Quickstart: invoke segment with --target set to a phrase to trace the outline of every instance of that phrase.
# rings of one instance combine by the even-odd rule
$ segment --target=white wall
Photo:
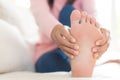
[[[98,22],[100,22],[101,26],[102,27],[103,27],[109,30],[110,31],[111,41],[110,40],[111,44],[110,42],[110,47],[114,48],[118,47],[116,45],[118,44],[117,39],[118,41],[116,33],[117,24],[116,26],[116,5],[115,1],[120,1],[118,0],[95,0],[96,2],[96,11],[97,13],[96,14]],[[119,48],[119,45],[118,46]]]

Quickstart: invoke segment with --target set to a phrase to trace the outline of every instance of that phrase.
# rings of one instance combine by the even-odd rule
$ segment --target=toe
[[[95,26],[98,28],[100,28],[100,24],[97,22],[96,21]]]
[[[96,22],[96,20],[93,16],[92,18],[91,16],[90,23],[95,26]]]
[[[75,24],[79,24],[81,16],[80,11],[76,10],[74,10],[71,14],[70,19],[71,17],[71,25]]]
[[[91,15],[90,17],[90,15],[87,15],[86,22],[90,24]]]
[[[87,18],[87,12],[83,11],[81,14],[81,22],[86,22]]]

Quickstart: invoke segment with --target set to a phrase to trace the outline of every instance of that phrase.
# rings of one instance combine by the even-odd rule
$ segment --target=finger
[[[55,35],[51,38],[57,43],[58,43],[58,38],[57,37],[59,34]]]
[[[58,34],[56,35],[54,35],[53,38],[54,42],[59,46],[60,42],[60,39],[57,37],[61,35]]]
[[[76,39],[71,36],[70,33],[70,29],[65,30],[67,29],[62,29],[61,31],[61,35],[65,37],[65,39],[66,39],[70,42],[75,43],[76,41]]]
[[[95,59],[99,59],[100,55],[99,57],[99,53],[93,53],[93,58]]]
[[[75,58],[74,57],[72,54],[64,50],[62,50],[62,48],[60,49],[71,59]]]
[[[63,46],[59,46],[63,51],[68,53],[74,56],[78,55],[79,53],[79,51],[78,50],[74,50],[70,48]],[[67,55],[67,54],[66,53],[66,55]]]
[[[74,56],[67,52],[63,52],[71,59],[75,58],[74,57]]]
[[[93,48],[93,52],[95,53],[99,53],[100,56],[103,55],[104,52],[107,51],[107,50],[109,46],[108,42],[107,44],[103,45],[105,46],[97,47]]]
[[[104,45],[109,42],[110,38],[110,32],[103,28],[101,28],[101,33],[102,31],[103,36],[102,40],[100,40],[96,41],[96,45],[102,46],[103,45]]]
[[[59,45],[63,45],[74,49],[79,49],[79,46],[76,46],[77,44],[70,43],[67,39],[65,39],[65,37],[63,37],[63,34],[60,33],[64,33],[65,35],[66,33],[64,33],[64,28],[62,27],[62,25],[56,25],[54,28],[51,34],[51,36],[56,43],[59,46]],[[60,32],[63,31],[63,32]],[[68,34],[68,33],[67,33]],[[69,34],[70,35],[70,34]],[[66,36],[67,36],[67,35]]]
[[[72,49],[77,50],[79,49],[79,45],[77,44],[71,43],[65,39],[60,35],[58,35],[56,39],[57,39],[56,42],[60,47],[61,45],[64,46],[68,47]]]
[[[109,44],[107,44],[105,45],[99,49],[98,50],[99,55],[101,56],[107,51]]]
[[[53,29],[51,33],[51,38],[56,41],[57,35],[60,35],[58,30],[61,30],[59,28],[63,25],[56,25]]]

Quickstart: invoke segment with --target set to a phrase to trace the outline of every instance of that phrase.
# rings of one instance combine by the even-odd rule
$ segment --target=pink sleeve
[[[55,25],[60,24],[60,23],[51,13],[48,5],[47,0],[31,0],[31,8],[34,15],[36,19],[38,25],[40,29],[40,32],[41,30],[43,34],[44,33],[47,37],[51,38],[50,37],[51,32]]]
[[[81,0],[82,9],[85,11],[89,12],[87,13],[94,16],[95,12],[95,1],[93,0]]]

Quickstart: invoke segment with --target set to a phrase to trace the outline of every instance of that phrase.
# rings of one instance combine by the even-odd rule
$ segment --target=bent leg
[[[35,66],[37,72],[44,72],[42,73],[48,72],[63,71],[70,71],[71,70],[70,66],[69,59],[62,50],[58,49],[45,53],[42,57],[40,57]],[[64,25],[70,26],[71,25],[70,22],[70,15],[71,13],[74,9],[74,7],[70,5],[65,5],[67,6],[64,6],[59,15],[59,21]]]
[[[70,20],[70,16],[72,12],[75,8],[74,7],[70,5],[65,5],[67,6],[64,6],[62,10],[60,12],[59,17],[59,21],[64,25],[71,26]]]
[[[70,71],[70,65],[68,59],[67,61],[68,58],[64,56],[59,55],[59,53],[64,54],[60,49],[57,49],[53,50],[44,54],[44,55],[40,57],[35,66],[36,70],[36,72],[40,72],[44,73],[49,72],[64,71]]]

